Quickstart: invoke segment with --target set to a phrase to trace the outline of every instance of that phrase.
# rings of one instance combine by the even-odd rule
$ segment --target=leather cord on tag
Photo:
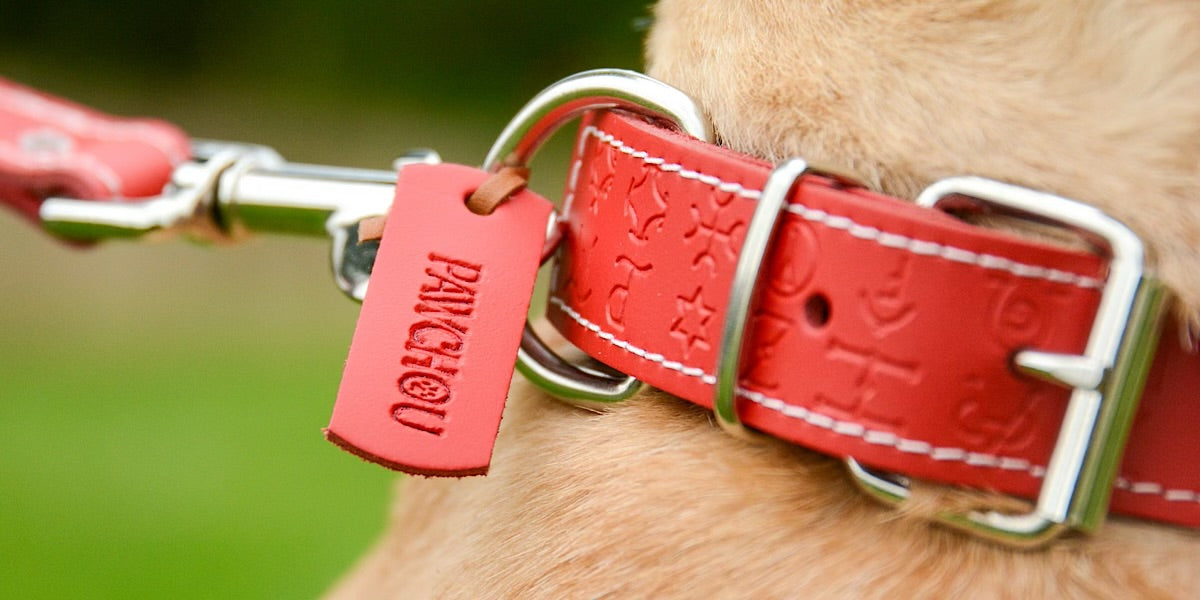
[[[468,209],[475,214],[484,215],[489,215],[502,203],[512,195],[524,189],[528,182],[530,172],[527,167],[506,166],[494,173],[470,195],[466,202]]]
[[[377,241],[382,238],[387,219],[387,216],[382,216],[369,217],[360,221],[358,225],[358,241],[360,244],[368,241]]]
[[[516,167],[510,166],[501,168],[498,172],[492,174],[466,200],[467,207],[473,213],[481,215],[490,215],[503,202],[526,187],[530,172],[527,167]],[[358,226],[358,242],[379,241],[382,237],[387,219],[386,215],[363,219]]]

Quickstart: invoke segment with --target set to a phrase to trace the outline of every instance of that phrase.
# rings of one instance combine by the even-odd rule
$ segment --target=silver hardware
[[[924,207],[958,210],[989,211],[1050,224],[1073,231],[1109,259],[1108,273],[1086,347],[1080,356],[1029,349],[1017,353],[1013,362],[1020,371],[1073,389],[1055,448],[1049,461],[1035,508],[1027,514],[1012,515],[995,512],[946,513],[939,518],[947,525],[1012,546],[1034,548],[1069,530],[1091,532],[1104,521],[1123,450],[1157,343],[1167,296],[1162,284],[1146,272],[1144,245],[1131,230],[1094,207],[1053,195],[981,178],[961,177],[938,181],[923,192],[916,202]],[[897,494],[895,486],[879,486],[880,476],[865,477],[851,465],[859,484],[896,503],[907,498],[907,490]]]
[[[884,503],[896,505],[911,498],[910,483],[908,478],[897,474],[877,472],[864,466],[852,457],[847,457],[844,462],[854,481],[863,492]]]
[[[723,325],[716,370],[716,381],[714,388],[713,411],[718,423],[725,431],[744,438],[750,435],[737,414],[737,382],[752,300],[756,297],[760,271],[793,190],[806,173],[823,174],[844,185],[865,187],[860,178],[850,174],[811,165],[802,158],[792,158],[776,166],[765,183],[747,228],[734,273]]]
[[[252,166],[241,172],[232,172],[221,178],[218,213],[227,229],[330,236],[331,240],[331,263],[336,285],[350,297],[361,302],[365,295],[378,242],[358,243],[358,223],[367,218],[387,214],[394,197],[396,173],[392,171],[287,163],[273,167]],[[441,159],[432,150],[399,157],[394,164],[398,169],[410,164],[434,164]]]
[[[403,167],[415,164],[426,164],[435,165],[440,164],[442,160],[438,152],[429,148],[413,148],[408,150],[401,156],[393,160],[392,166],[392,170],[396,172],[400,171]]]
[[[283,159],[270,148],[241,144],[198,141],[193,143],[194,160],[178,167],[172,174],[172,179],[161,196],[135,202],[117,201],[87,201],[63,198],[48,198],[40,206],[40,217],[44,227],[52,233],[72,239],[94,240],[113,237],[135,237],[158,231],[187,229],[197,237],[220,237],[219,229],[212,216],[216,190],[222,174],[240,163],[280,164]]]
[[[177,167],[162,196],[134,202],[118,201],[99,202],[60,198],[47,199],[40,208],[44,228],[66,238],[95,240],[112,237],[135,237],[159,231],[185,231],[191,236],[206,239],[227,239],[247,230],[332,237],[331,259],[336,283],[348,296],[361,301],[366,291],[377,243],[357,244],[357,225],[364,218],[386,214],[394,196],[395,170],[416,163],[435,164],[441,161],[436,152],[420,149],[396,160],[391,171],[358,169],[288,163],[268,147],[226,142],[193,140],[194,159]],[[676,124],[680,129],[707,141],[712,134],[702,114],[682,92],[638,73],[616,70],[598,70],[571,76],[548,88],[527,104],[501,134],[485,161],[485,168],[495,170],[503,164],[524,164],[555,129],[589,109],[620,108]],[[598,396],[606,398],[633,392],[611,390],[598,374],[579,370],[579,375],[597,383]],[[536,349],[520,362],[526,365],[554,361]],[[546,385],[553,385],[555,374],[544,371]]]
[[[517,369],[533,382],[535,377],[537,384],[552,395],[563,398],[570,398],[573,405],[601,413],[606,405],[632,397],[641,388],[641,382],[634,378],[626,376],[592,359],[586,363],[576,364],[565,361],[549,348],[526,320],[518,353]],[[543,264],[555,255],[563,233],[563,224],[556,215],[552,214],[547,225],[546,237],[541,258]],[[603,399],[599,400],[589,397],[581,397],[576,391],[580,370],[592,377],[590,383]],[[535,371],[523,371],[522,360],[538,364],[542,369]]]
[[[660,120],[704,141],[712,141],[712,130],[700,109],[682,92],[668,85],[638,73],[621,70],[594,70],[571,76],[548,87],[526,104],[503,130],[486,157],[483,168],[492,172],[503,166],[525,166],[548,137],[567,122],[590,110],[621,109]],[[626,399],[635,393],[641,384],[635,378],[572,364],[554,353],[540,340],[527,323],[517,359],[517,369],[529,380],[563,399],[592,408]]]
[[[396,171],[413,164],[438,164],[441,158],[434,150],[412,150],[393,161],[393,171],[288,163],[265,165],[246,162],[231,169],[220,181],[217,215],[227,230],[243,230],[310,235],[328,235],[331,239],[331,265],[335,282],[341,290],[353,299],[361,302],[365,296],[378,242],[358,243],[358,225],[363,219],[387,214],[395,193]]]
[[[493,171],[503,166],[525,166],[544,142],[565,123],[591,110],[620,109],[661,120],[702,141],[710,142],[713,136],[711,127],[700,108],[682,91],[640,73],[615,69],[598,69],[575,74],[552,84],[529,101],[513,118],[495,141],[483,163],[484,170]]]
[[[362,301],[378,243],[357,244],[357,225],[364,218],[386,214],[394,197],[395,171],[288,163],[270,147],[208,140],[192,140],[193,159],[176,167],[171,181],[161,196],[139,201],[85,201],[63,198],[47,198],[39,212],[45,228],[58,235],[75,239],[95,240],[112,237],[136,237],[159,231],[184,231],[193,237],[211,240],[227,239],[248,231],[328,236],[332,239],[331,262],[336,284],[350,297]],[[409,164],[441,162],[436,152],[421,149],[401,157],[392,165],[397,169]]]
[[[361,303],[365,297],[369,281],[380,243],[377,239],[359,242],[359,221],[350,221],[344,224],[335,224],[332,220],[329,224],[331,241],[331,263],[334,280],[339,289],[352,299]]]

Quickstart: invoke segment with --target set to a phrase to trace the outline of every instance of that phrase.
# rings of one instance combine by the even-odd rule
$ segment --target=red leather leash
[[[41,201],[50,196],[62,196],[81,199],[113,199],[146,197],[160,194],[169,181],[174,167],[188,158],[190,153],[189,140],[185,134],[170,124],[155,120],[118,118],[0,79],[0,203],[6,203],[27,217],[36,221]]]
[[[1021,348],[1078,353],[1087,339],[1105,272],[1101,259],[969,225],[952,217],[862,189],[845,189],[820,177],[806,176],[794,193],[772,255],[767,259],[740,379],[740,418],[751,427],[815,450],[914,477],[1034,497],[1058,433],[1068,391],[1014,372],[1010,358]],[[732,274],[747,222],[772,165],[611,113],[586,118],[573,167],[566,218],[569,227],[548,314],[570,341],[606,364],[702,406],[711,407],[717,350]],[[1200,527],[1200,434],[1200,357],[1185,352],[1172,335],[1165,335],[1142,400],[1112,502],[1114,512]]]

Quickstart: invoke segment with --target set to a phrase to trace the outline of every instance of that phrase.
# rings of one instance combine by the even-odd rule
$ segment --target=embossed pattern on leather
[[[1010,356],[1022,348],[1078,353],[1086,341],[1105,272],[1101,259],[971,226],[944,214],[860,189],[843,189],[822,177],[806,176],[793,197],[765,266],[739,381],[740,418],[759,430],[832,455],[857,457],[863,463],[921,478],[1031,497],[1036,494],[1060,426],[1068,390],[1012,372]],[[565,207],[569,227],[547,313],[572,343],[605,363],[688,400],[709,408],[719,341],[732,272],[757,197],[771,165],[612,113],[587,117],[582,126]],[[1113,500],[1114,511],[1200,526],[1200,441],[1190,430],[1199,416],[1200,361],[1165,336],[1145,394]]]

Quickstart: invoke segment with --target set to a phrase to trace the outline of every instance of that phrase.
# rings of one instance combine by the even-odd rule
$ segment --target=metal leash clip
[[[363,300],[378,242],[358,243],[358,225],[363,219],[386,214],[394,196],[395,171],[289,163],[270,147],[232,142],[192,140],[192,158],[175,168],[170,182],[160,196],[140,201],[89,201],[65,198],[49,198],[40,206],[40,217],[45,229],[68,239],[85,240],[138,237],[164,231],[180,232],[208,242],[234,239],[248,231],[331,237],[331,260],[334,277],[339,288],[354,300]],[[409,164],[441,162],[433,150],[416,150],[399,158],[392,164],[396,171]]]

